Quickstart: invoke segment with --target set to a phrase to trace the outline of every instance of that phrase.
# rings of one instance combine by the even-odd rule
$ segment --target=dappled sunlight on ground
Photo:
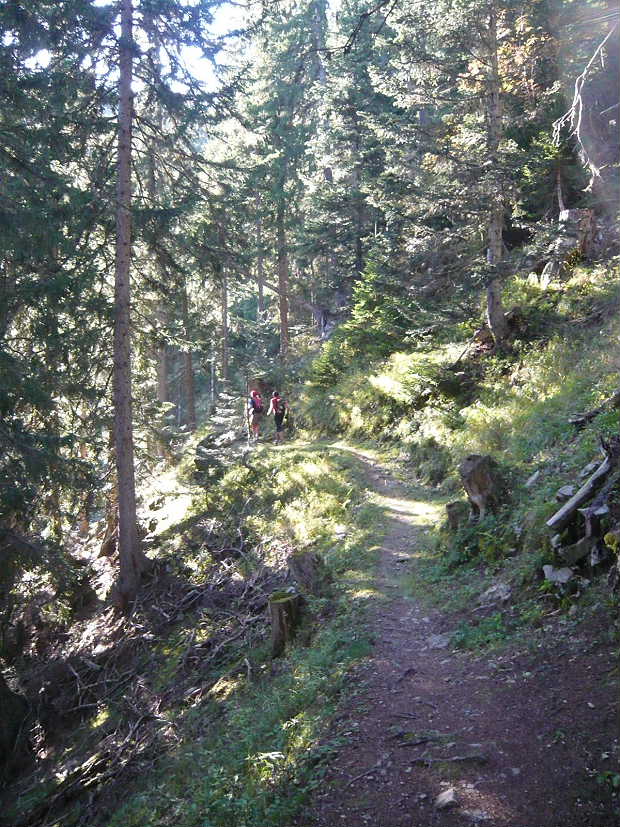
[[[485,790],[480,789],[480,772],[470,773],[471,781],[464,776],[454,785],[457,791],[459,803],[459,810],[462,815],[469,818],[473,824],[481,822],[491,823],[497,827],[507,824],[513,824],[516,815],[513,809],[509,807],[501,795]]]
[[[140,510],[140,516],[146,520],[155,519],[157,523],[157,534],[163,533],[186,517],[195,492],[200,489],[179,482],[177,469],[173,468],[156,476],[149,485],[140,492],[141,497],[144,504]],[[158,506],[153,508],[153,503]]]
[[[348,570],[343,574],[343,578],[346,582],[352,599],[360,599],[364,600],[374,598],[383,598],[386,596],[384,591],[379,587],[373,574],[365,571],[353,570]]]
[[[333,448],[346,452],[365,460],[369,460],[373,462],[377,462],[377,451],[367,448],[362,448],[358,446],[354,446],[341,442],[336,442],[332,444]]]
[[[386,511],[387,515],[395,519],[412,525],[425,526],[432,524],[441,518],[442,504],[423,500],[418,500],[400,497],[392,497],[375,493],[372,500]]]

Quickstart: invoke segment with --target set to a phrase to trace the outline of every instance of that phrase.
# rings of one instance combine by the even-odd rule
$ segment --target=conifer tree
[[[114,339],[114,442],[117,473],[119,577],[117,587],[119,603],[124,610],[128,609],[137,592],[141,575],[148,564],[139,544],[137,524],[134,462],[131,352],[131,316],[130,277],[132,244],[131,231],[132,184],[131,179],[133,109],[131,84],[133,76],[133,0],[121,0],[121,34],[119,42],[119,96],[118,129],[115,286]]]

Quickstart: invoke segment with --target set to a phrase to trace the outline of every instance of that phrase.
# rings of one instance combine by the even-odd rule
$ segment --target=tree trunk
[[[491,281],[487,287],[487,320],[489,328],[491,331],[497,348],[500,349],[504,346],[508,335],[508,328],[501,296],[502,290],[501,280],[496,278]]]
[[[315,68],[316,80],[320,87],[320,95],[323,100],[327,100],[327,74],[325,60],[323,56],[326,52],[325,26],[326,16],[326,3],[315,3],[311,16],[312,42],[312,58]],[[320,124],[320,129],[326,140],[331,133],[329,121],[329,106],[323,106]],[[333,185],[333,169],[325,163],[323,169],[324,180]],[[329,158],[330,150],[329,143],[324,147],[324,156]]]
[[[168,401],[168,377],[167,354],[167,350],[165,342],[159,342],[157,349],[156,359],[157,381],[157,401],[162,404]],[[163,308],[159,306],[157,312],[158,323],[165,326],[165,316]]]
[[[186,423],[189,431],[195,432],[197,423],[196,415],[195,392],[195,388],[193,366],[193,356],[189,347],[190,335],[189,309],[187,289],[184,281],[181,287],[182,312],[185,340],[186,338],[186,345],[183,354],[183,372],[184,392],[186,403]]]
[[[226,268],[222,266],[221,299],[221,324],[222,332],[221,361],[221,373],[223,381],[229,379],[229,347],[228,310],[228,292]]]
[[[257,218],[256,224],[257,238],[257,276],[258,298],[258,322],[264,321],[265,306],[264,295],[264,267],[263,242],[263,234],[262,217],[260,211],[261,206],[260,195],[257,194],[256,200]]]
[[[557,163],[556,174],[556,189],[558,201],[558,207],[560,215],[566,209],[563,197],[562,185],[561,166],[561,162],[559,159]]]
[[[360,127],[356,113],[354,116],[355,130],[354,153],[356,160],[352,178],[352,183],[354,207],[355,235],[355,266],[356,276],[361,277],[363,270],[363,243],[362,238],[364,215],[364,199],[361,191],[362,169],[361,153],[360,149],[361,145]]]
[[[114,428],[119,507],[119,575],[116,587],[116,602],[123,611],[128,610],[138,591],[141,573],[146,567],[147,559],[141,551],[137,532],[132,415],[130,306],[131,220],[132,192],[131,173],[132,109],[132,45],[133,13],[132,0],[121,0],[121,37],[119,43],[119,113],[117,178],[115,288],[114,325]]]
[[[160,298],[157,304],[155,312],[155,319],[158,332],[158,340],[154,349],[154,357],[156,365],[156,373],[157,383],[156,390],[158,403],[165,404],[168,400],[168,378],[167,349],[165,341],[159,337],[159,331],[167,328],[167,315],[164,303]],[[158,205],[158,188],[156,162],[153,145],[150,145],[148,155],[148,190],[152,208],[156,209]],[[154,242],[151,246],[151,252],[154,258],[161,285],[165,285],[167,281],[167,273],[162,257]],[[158,439],[157,449],[159,456],[166,457],[168,450],[164,439]],[[162,114],[159,107],[156,114],[156,122],[160,133],[162,130]],[[161,425],[165,426],[165,420],[162,420]]]
[[[287,643],[292,642],[299,624],[302,600],[300,594],[285,592],[274,592],[268,600],[272,634],[271,645],[273,658],[278,657],[283,654]]]
[[[284,205],[281,201],[277,209],[277,259],[280,329],[280,357],[282,362],[286,361],[289,348],[289,337],[288,314],[289,310],[288,295],[288,259],[284,221],[285,216]]]
[[[82,507],[79,513],[79,535],[83,538],[87,537],[90,529],[90,510],[92,505],[93,495],[93,490],[87,490],[82,501]],[[88,460],[88,447],[86,443],[80,443],[80,458],[84,460]]]
[[[155,356],[156,360],[157,388],[157,401],[162,404],[168,401],[168,377],[166,353],[166,345],[164,341],[160,340],[157,345]],[[156,167],[154,153],[151,147],[148,156],[148,189],[152,207],[157,208],[157,184]],[[158,328],[165,329],[167,325],[167,314],[163,303],[160,299],[156,307],[155,316]],[[162,285],[167,283],[166,269],[157,250],[153,244],[152,253],[154,257],[160,280]],[[161,130],[161,117],[159,117],[159,125]]]
[[[216,397],[216,347],[212,341],[211,348],[210,371],[210,404],[211,414],[215,413]]]
[[[504,207],[503,186],[498,154],[502,131],[501,94],[501,80],[499,72],[497,29],[497,11],[492,0],[489,9],[487,97],[487,143],[491,167],[495,174],[495,184],[489,194],[491,201],[489,212],[487,231],[487,260],[496,273],[503,256],[502,232],[504,219]],[[498,276],[494,274],[487,288],[487,321],[494,338],[496,347],[502,349],[509,333],[501,298],[501,282]]]

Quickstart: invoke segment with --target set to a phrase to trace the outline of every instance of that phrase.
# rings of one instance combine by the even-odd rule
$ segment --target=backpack
[[[253,397],[250,397],[249,402],[249,409],[259,413],[263,412],[263,406],[261,402]]]
[[[285,400],[280,396],[273,404],[274,413],[279,415],[285,413]]]

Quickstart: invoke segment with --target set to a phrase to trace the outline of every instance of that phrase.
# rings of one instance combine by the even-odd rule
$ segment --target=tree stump
[[[331,584],[331,576],[321,556],[315,552],[302,551],[291,554],[288,561],[291,577],[297,582],[303,591],[318,596],[329,591]]]
[[[459,471],[462,483],[468,496],[472,510],[472,517],[482,519],[488,510],[495,508],[501,498],[501,481],[494,461],[489,455],[468,455],[459,466]]]
[[[461,500],[446,504],[446,511],[448,527],[451,532],[456,532],[462,523],[467,520],[469,509],[467,503]]]
[[[291,590],[281,590],[273,593],[268,602],[272,633],[271,640],[272,657],[276,658],[283,654],[287,643],[292,641],[300,621],[302,602],[301,595]]]

